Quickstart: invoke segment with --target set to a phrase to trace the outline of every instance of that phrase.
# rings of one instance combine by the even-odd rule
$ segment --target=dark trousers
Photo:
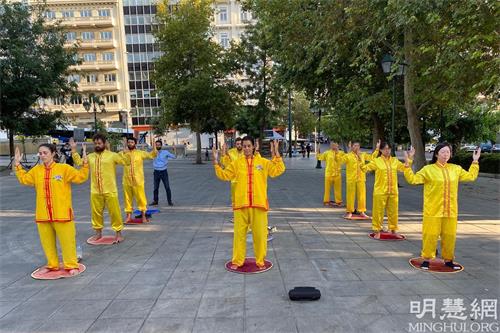
[[[160,184],[160,181],[164,181],[163,182],[167,195],[167,199],[169,204],[171,204],[172,203],[170,186],[169,185],[169,181],[168,174],[167,170],[154,170],[154,202],[158,202],[158,192]]]

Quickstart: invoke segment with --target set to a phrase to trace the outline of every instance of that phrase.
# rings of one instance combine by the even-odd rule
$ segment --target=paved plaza
[[[89,197],[89,183],[73,187],[73,203],[75,211],[78,242],[83,246],[83,262],[88,268],[82,275],[71,279],[52,281],[33,280],[29,273],[45,263],[34,221],[35,193],[33,188],[21,186],[13,176],[0,177],[1,195],[0,226],[0,332],[265,332],[412,332],[412,323],[441,322],[467,324],[496,322],[491,316],[482,320],[470,318],[472,302],[500,298],[500,233],[499,194],[500,180],[480,177],[474,184],[461,184],[456,259],[466,270],[456,274],[435,274],[413,270],[407,260],[420,254],[422,188],[410,186],[400,177],[400,230],[408,240],[397,242],[380,242],[366,237],[372,228],[369,221],[349,221],[342,219],[343,210],[322,207],[323,170],[314,169],[315,159],[287,158],[287,170],[283,176],[269,181],[270,224],[277,227],[274,240],[269,243],[268,257],[275,265],[269,272],[253,275],[241,275],[227,272],[223,264],[232,257],[232,232],[229,184],[216,179],[211,164],[195,165],[191,159],[174,160],[168,167],[175,207],[168,207],[164,190],[160,189],[160,211],[149,225],[126,226],[124,242],[115,246],[92,247],[84,242],[91,235]],[[314,286],[321,290],[321,300],[313,302],[291,302],[287,291],[296,286]],[[445,299],[463,300],[465,319],[439,318]],[[429,314],[419,319],[410,306],[411,302],[422,305],[429,299],[436,301],[436,319]],[[145,162],[146,190],[150,202],[152,197],[152,162]],[[370,214],[373,174],[367,177],[367,200]],[[112,233],[106,216],[106,232]],[[248,242],[248,257],[253,254]],[[119,171],[121,191],[121,166]]]

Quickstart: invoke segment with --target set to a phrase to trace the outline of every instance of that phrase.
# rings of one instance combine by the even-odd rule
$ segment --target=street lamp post
[[[292,133],[291,135],[292,127],[292,123],[291,104],[291,93],[289,90],[288,95],[288,123],[289,141],[289,145],[288,150],[289,154],[289,158],[292,158]]]
[[[84,101],[83,105],[86,111],[89,112],[92,106],[93,110],[94,118],[94,134],[97,133],[97,110],[96,103],[99,107],[99,109],[102,113],[106,112],[104,100],[99,99],[99,97],[93,94],[90,94],[88,100]]]
[[[396,109],[395,78],[398,76],[404,76],[405,74],[407,64],[404,61],[399,64],[398,70],[391,79],[392,81],[392,101],[391,124],[391,136],[390,141],[391,139],[392,152],[394,156],[395,152],[395,146],[394,138],[395,134],[395,107]],[[392,66],[396,62],[390,54],[385,54],[381,62],[382,67],[384,74],[390,74],[392,70]]]
[[[318,109],[318,128],[316,140],[318,145],[320,144],[320,142],[319,138],[321,134],[321,117],[322,109],[320,106]],[[316,168],[318,169],[322,169],[321,161],[319,160],[317,160]],[[316,152],[317,154],[317,149]]]

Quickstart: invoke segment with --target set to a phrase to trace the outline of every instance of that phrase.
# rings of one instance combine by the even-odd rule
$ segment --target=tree
[[[211,20],[213,15],[212,2],[207,0],[181,0],[170,11],[166,0],[159,7],[157,18],[160,24],[156,35],[160,49],[164,54],[156,60],[154,79],[162,99],[162,111],[160,125],[187,123],[192,131],[196,132],[197,147],[196,164],[202,164],[201,149],[201,133],[210,133],[226,124],[230,123],[235,104],[235,86],[226,78],[230,68],[227,64],[223,49],[213,39],[213,32],[211,26]]]
[[[37,132],[46,132],[56,126],[58,117],[63,113],[55,113],[50,116],[40,109],[32,107],[39,99],[64,96],[74,90],[75,85],[68,83],[67,76],[70,72],[69,67],[76,64],[76,48],[64,48],[65,35],[60,26],[53,22],[49,23],[44,19],[44,6],[30,6],[19,3],[9,3],[3,0],[0,4],[0,128],[8,130],[9,135],[10,157],[14,155],[14,135],[20,133],[28,134],[37,127]]]
[[[292,124],[294,129],[295,145],[297,142],[299,132],[302,136],[307,135],[313,131],[316,123],[315,117],[310,109],[310,103],[303,92],[300,92],[293,95],[292,109]]]

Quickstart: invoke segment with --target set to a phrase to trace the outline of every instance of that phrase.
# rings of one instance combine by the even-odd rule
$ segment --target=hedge
[[[482,153],[479,162],[480,172],[498,174],[500,173],[500,154],[494,153]],[[468,170],[472,162],[472,153],[459,152],[450,159],[449,163],[457,164],[461,166],[466,170]]]

